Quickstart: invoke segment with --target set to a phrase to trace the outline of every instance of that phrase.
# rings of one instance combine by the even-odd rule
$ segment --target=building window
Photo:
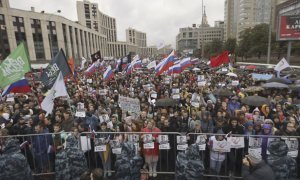
[[[74,59],[78,59],[76,58],[79,57],[80,51],[79,47],[79,43],[77,42],[79,42],[78,37],[79,39],[78,32],[77,28],[75,28],[75,40],[77,49],[77,53],[78,54],[74,55]]]
[[[83,37],[83,34],[81,29],[80,31],[80,38],[81,44],[82,56],[84,57],[85,56],[84,51]]]
[[[0,60],[2,60],[6,58],[10,53],[9,43],[8,39],[7,30],[5,22],[5,19],[3,14],[0,14]]]
[[[0,7],[4,7],[3,6],[2,0],[0,0]]]
[[[186,33],[185,32],[182,34],[184,39],[185,37],[186,39]]]
[[[86,26],[91,29],[91,21],[86,20],[88,21],[86,21]]]
[[[13,22],[15,37],[17,45],[23,41],[26,42],[26,37],[24,24],[23,17],[15,17],[15,15],[13,18]]]
[[[191,32],[189,32],[189,36],[190,38],[193,37],[193,33]]]
[[[66,24],[62,24],[63,33],[65,48],[66,55],[68,58],[69,54],[68,48],[67,35]]]
[[[56,23],[53,21],[48,21],[47,29],[48,31],[48,37],[50,46],[51,56],[52,58],[59,52],[58,43],[56,28]]]
[[[85,17],[86,19],[90,19],[90,11],[89,4],[84,4],[85,13]]]
[[[96,31],[98,31],[98,22],[94,21],[93,24],[93,29]]]
[[[69,28],[70,40],[72,53],[71,56],[74,57],[74,50],[73,37],[73,31],[72,26],[69,26]]]
[[[97,7],[94,5],[92,5],[92,15],[95,19],[97,16]]]
[[[43,41],[41,26],[41,24],[40,20],[36,19],[31,19],[31,26],[33,34],[32,33],[33,37],[34,44],[36,56],[37,61],[38,60],[43,60],[45,59],[45,55]]]

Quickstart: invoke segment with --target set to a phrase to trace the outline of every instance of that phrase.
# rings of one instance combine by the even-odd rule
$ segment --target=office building
[[[147,40],[146,33],[142,32],[132,28],[128,28],[127,30],[126,28],[126,41],[130,43],[131,44],[138,45],[136,46],[142,47],[146,47],[147,45]]]
[[[256,25],[264,23],[268,24],[271,22],[274,28],[276,22],[275,9],[276,5],[287,0],[225,0],[224,19],[224,36],[226,41],[229,38],[236,38],[239,42],[241,33],[246,29],[254,27]],[[274,31],[276,29],[272,28]]]
[[[59,15],[60,11],[54,12],[55,13],[36,12],[33,6],[30,11],[26,10],[17,9],[10,7],[9,0],[0,0],[0,58],[4,59],[6,57],[15,49],[20,42],[24,41],[28,48],[29,56],[30,60],[34,63],[42,64],[48,62],[62,47],[67,57],[73,57],[78,65],[81,57],[85,57],[89,59],[90,55],[96,51],[100,50],[102,56],[111,56],[115,57],[124,56],[130,52],[141,52],[140,47],[145,48],[146,42],[143,42],[142,46],[117,41],[116,24],[116,20],[98,10],[98,4],[87,1],[78,1],[77,4],[78,22],[74,22]]]
[[[208,23],[206,13],[204,8],[204,13],[202,19],[201,25],[197,27],[193,23],[192,27],[188,27],[182,28],[179,29],[179,33],[176,37],[176,50],[180,51],[181,52],[192,52],[193,50],[200,49],[202,48],[202,44],[204,45],[211,42],[215,39],[217,39],[223,41],[224,39],[224,22],[220,21],[215,22],[215,27],[210,27]]]
[[[78,23],[74,22],[56,14],[50,14],[42,12],[36,12],[34,7],[29,11],[11,8],[8,0],[1,0],[0,7],[0,23],[1,27],[0,32],[0,52],[4,58],[12,51],[14,50],[21,41],[25,42],[28,48],[30,60],[37,63],[44,63],[52,58],[58,52],[61,47],[64,50],[67,57],[74,57],[77,64],[80,57],[88,57],[99,49],[104,56],[108,54],[106,49],[107,45],[107,37],[103,34]]]

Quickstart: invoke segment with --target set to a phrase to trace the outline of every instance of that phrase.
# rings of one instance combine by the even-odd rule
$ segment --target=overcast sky
[[[89,0],[99,4],[100,11],[108,15],[116,18],[117,28],[117,39],[121,41],[126,41],[125,30],[126,28],[131,27],[147,33],[147,45],[156,45],[163,40],[167,44],[172,44],[175,48],[175,40],[180,28],[190,26],[193,24],[201,24],[201,0]],[[11,7],[20,9],[29,10],[31,6],[34,6],[37,12],[44,10],[45,12],[52,13],[59,9],[62,11],[61,15],[71,20],[77,21],[76,0],[10,0]],[[211,26],[213,26],[215,20],[224,20],[224,0],[204,0],[204,4],[206,7],[206,13],[208,17],[208,21]]]

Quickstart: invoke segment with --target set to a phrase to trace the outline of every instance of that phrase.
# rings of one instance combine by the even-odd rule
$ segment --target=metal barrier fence
[[[143,168],[149,168],[147,161],[157,162],[156,173],[159,177],[163,173],[164,178],[169,176],[170,179],[174,179],[177,153],[184,152],[187,147],[192,144],[198,144],[199,150],[205,169],[203,176],[208,178],[213,177],[229,179],[242,179],[241,174],[242,161],[243,157],[249,153],[261,153],[264,160],[268,155],[268,151],[261,152],[261,148],[265,142],[263,139],[268,139],[267,142],[275,141],[280,139],[285,141],[289,148],[289,155],[295,158],[298,156],[298,146],[299,136],[277,136],[255,135],[226,135],[203,133],[194,133],[182,134],[175,132],[82,132],[77,135],[80,147],[85,153],[86,161],[87,159],[89,169],[99,168],[103,168],[107,176],[114,172],[114,163],[118,154],[120,153],[121,144],[127,141],[131,141],[135,142],[137,152],[143,156],[145,164]],[[19,140],[21,151],[27,159],[30,166],[35,177],[49,176],[53,177],[55,174],[55,166],[54,168],[56,154],[63,150],[64,143],[68,133],[48,133],[46,134],[35,134],[8,136],[1,136],[0,140],[4,138],[15,138]],[[157,149],[158,157],[154,156],[146,157],[145,151],[153,149]],[[225,137],[226,143],[222,145],[215,141],[220,136]]]

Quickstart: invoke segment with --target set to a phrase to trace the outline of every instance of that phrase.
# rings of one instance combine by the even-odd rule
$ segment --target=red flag
[[[73,57],[70,57],[70,60],[69,58],[68,63],[72,72],[73,75],[74,73],[75,67],[75,63]]]
[[[217,67],[225,63],[229,63],[230,59],[229,58],[229,51],[224,51],[223,53],[218,55],[218,56],[214,57],[213,56],[210,60],[211,63],[210,64],[211,67]]]

